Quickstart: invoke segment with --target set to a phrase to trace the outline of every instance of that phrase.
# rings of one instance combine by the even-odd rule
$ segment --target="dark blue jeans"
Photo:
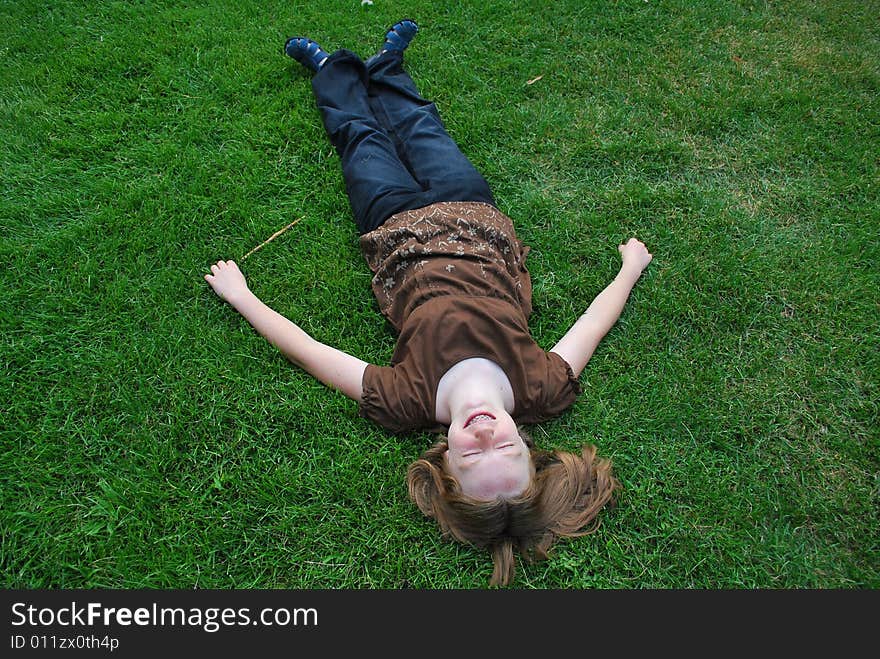
[[[402,67],[402,53],[390,51],[370,60],[368,65],[350,51],[340,50],[333,53],[312,79],[313,92],[328,135],[340,158],[348,197],[359,232],[363,234],[373,230],[394,214],[443,201],[475,201],[496,205],[486,181],[459,149],[447,132],[433,103],[422,98],[412,80]]]

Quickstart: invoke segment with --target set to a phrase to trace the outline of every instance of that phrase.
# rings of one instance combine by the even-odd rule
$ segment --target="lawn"
[[[408,69],[425,95],[435,100],[453,137],[485,176],[527,245],[534,290],[533,335],[549,349],[617,271],[617,244],[635,234],[655,255],[626,308],[582,375],[583,395],[563,416],[530,430],[540,447],[572,450],[589,441],[611,460],[624,489],[595,534],[558,543],[551,561],[520,565],[513,588],[855,589],[880,587],[880,439],[878,433],[880,206],[880,25],[877,2],[722,0],[407,1],[39,2],[2,0],[0,19],[0,367],[0,570],[4,588],[486,588],[492,568],[488,554],[444,539],[405,496],[405,468],[435,439],[429,433],[394,436],[358,416],[356,405],[290,364],[212,293],[201,276],[216,259],[238,259],[295,219],[299,223],[241,262],[253,292],[318,339],[373,363],[388,364],[396,337],[378,312],[347,204],[338,159],[325,135],[305,71],[281,52],[285,37],[305,33],[326,46],[373,54],[388,24],[409,15],[423,28],[407,53]]]

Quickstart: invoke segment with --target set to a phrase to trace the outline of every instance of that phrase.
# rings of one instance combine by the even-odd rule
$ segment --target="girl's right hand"
[[[204,277],[216,294],[226,302],[233,303],[236,297],[240,296],[249,290],[244,276],[235,262],[231,260],[227,261],[219,261],[210,267],[212,274],[206,274]]]
[[[641,273],[651,261],[653,257],[648,251],[644,244],[634,237],[618,247],[621,255],[623,266],[636,272]]]

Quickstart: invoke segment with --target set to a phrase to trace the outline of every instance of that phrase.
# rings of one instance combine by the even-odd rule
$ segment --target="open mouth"
[[[464,429],[472,425],[489,421],[495,420],[495,417],[487,413],[483,412],[478,412],[468,418],[464,426]]]

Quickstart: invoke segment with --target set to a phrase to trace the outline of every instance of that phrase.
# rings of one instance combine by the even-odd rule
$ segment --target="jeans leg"
[[[312,79],[313,92],[328,135],[340,158],[348,196],[358,229],[361,234],[371,231],[380,225],[393,214],[423,205],[422,201],[423,191],[399,157],[393,141],[376,120],[368,99],[366,67],[359,57],[350,51],[340,50],[332,54]]]
[[[495,205],[495,200],[485,179],[462,152],[446,130],[435,105],[421,96],[413,81],[403,68],[403,55],[398,52],[390,51],[371,60],[369,68],[369,99],[375,116],[395,142],[400,157],[421,187],[431,194],[432,201],[480,201]]]

